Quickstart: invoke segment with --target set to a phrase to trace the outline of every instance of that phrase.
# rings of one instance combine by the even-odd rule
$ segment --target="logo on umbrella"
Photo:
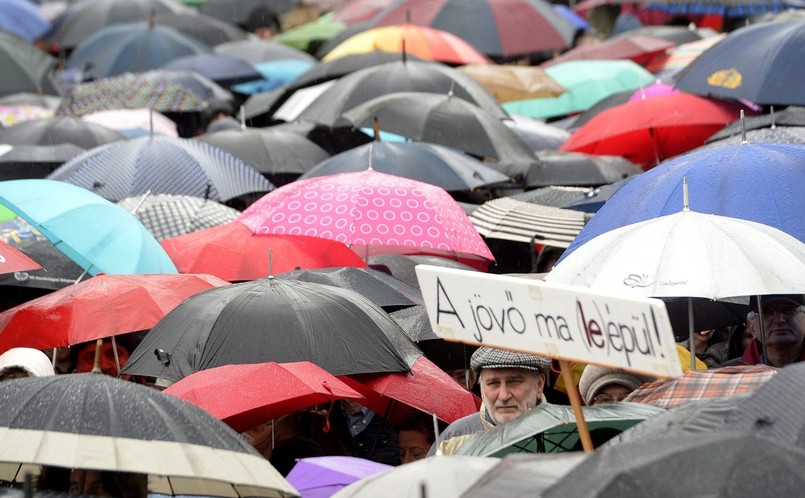
[[[624,285],[632,288],[643,287],[648,287],[654,284],[648,281],[648,275],[644,274],[640,275],[636,274],[629,274],[623,281]]]
[[[742,85],[742,75],[734,67],[729,69],[717,71],[707,78],[708,85],[713,86],[718,86],[731,89],[734,89]]]

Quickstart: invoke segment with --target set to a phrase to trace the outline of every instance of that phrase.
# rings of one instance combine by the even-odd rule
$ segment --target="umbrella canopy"
[[[423,352],[428,359],[445,371],[469,368],[471,356],[478,347],[467,344],[447,341],[433,333],[425,305],[418,305],[389,313],[392,317]]]
[[[705,98],[685,93],[676,93],[626,103],[601,112],[580,128],[561,146],[559,150],[611,155],[620,155],[647,169],[665,160],[703,145],[706,139],[724,126],[740,118],[741,105]]]
[[[627,60],[594,60],[592,61],[569,61],[546,68],[546,73],[565,89],[565,92],[557,97],[524,100],[504,103],[503,108],[510,113],[539,119],[543,119],[562,116],[586,110],[602,99],[614,93],[627,90],[634,90],[654,82],[656,77],[634,62]]]
[[[657,75],[660,80],[672,83],[675,75],[687,66],[706,50],[726,36],[726,33],[722,33],[715,36],[706,37],[699,40],[686,42],[657,55],[650,61],[646,64],[646,68],[651,72]]]
[[[61,251],[93,275],[99,273],[120,274],[143,273],[176,273],[176,268],[154,238],[132,214],[89,191],[67,183],[49,180],[27,179],[0,182],[0,203],[17,213],[44,235]]]
[[[19,480],[39,464],[70,469],[101,470],[147,474],[149,489],[153,493],[211,495],[229,497],[249,496],[283,497],[299,496],[297,492],[272,466],[235,432],[203,410],[158,390],[108,376],[87,373],[23,379],[0,384],[0,400],[5,408],[0,416],[0,433],[6,442],[0,450],[0,478],[8,482]]]
[[[130,197],[144,194],[148,191],[155,194],[189,195],[224,202],[249,193],[270,191],[275,187],[254,169],[235,157],[210,145],[193,140],[160,136],[144,136],[92,149],[73,159],[51,174],[49,178],[79,186],[114,202]]]
[[[281,186],[291,182],[323,161],[329,158],[330,154],[308,138],[292,132],[270,128],[242,128],[201,135],[196,139],[227,152],[239,158],[254,168],[275,185]]]
[[[61,97],[39,93],[25,92],[17,92],[9,94],[0,97],[0,105],[5,106],[31,106],[53,110],[57,109],[61,101]]]
[[[247,36],[246,32],[237,25],[197,12],[183,12],[181,13],[167,13],[156,16],[156,22],[160,25],[174,28],[185,34],[195,38],[212,47],[222,43],[245,40]]]
[[[470,156],[440,145],[425,143],[403,142],[380,142],[376,141],[343,152],[321,162],[302,175],[300,179],[350,172],[357,172],[369,168],[373,170],[422,182],[437,186],[447,191],[467,191],[495,184],[510,182],[510,178]]]
[[[272,419],[319,404],[323,404],[346,398],[361,401],[363,396],[320,367],[306,362],[226,365],[196,372],[169,386],[164,392],[189,402],[203,409],[239,432],[246,431]]]
[[[290,47],[315,53],[319,47],[339,34],[348,27],[345,23],[335,20],[331,11],[320,16],[312,21],[283,31],[272,38],[274,40]]]
[[[454,65],[473,64],[486,64],[491,61],[464,40],[448,32],[437,29],[409,24],[376,27],[354,35],[343,41],[327,53],[321,60],[327,61],[336,59],[347,55],[377,51],[411,53],[423,59],[441,62]]]
[[[337,491],[352,483],[379,473],[391,470],[392,466],[356,457],[346,456],[324,456],[320,457],[300,458],[286,478],[305,498],[328,498]]]
[[[415,270],[416,265],[422,264],[467,270],[472,271],[477,269],[452,258],[448,258],[432,255],[423,255],[383,254],[377,254],[369,257],[368,263],[381,265],[389,269],[394,277],[417,287],[419,286]]]
[[[678,212],[683,193],[683,178],[687,177],[694,211],[750,220],[777,228],[805,242],[805,225],[797,213],[805,212],[805,199],[795,193],[805,188],[805,146],[793,144],[753,144],[747,143],[695,151],[666,162],[656,168],[637,176],[615,193],[582,230],[565,253],[564,258],[595,236],[622,226],[657,217]]]
[[[580,448],[580,440],[573,409],[567,405],[546,404],[545,406],[539,406],[527,413],[505,424],[474,435],[459,448],[457,455],[486,456],[502,457],[510,453],[548,453],[576,451]],[[633,403],[610,403],[602,406],[582,407],[584,418],[590,431],[608,432],[610,436],[622,432],[643,421],[663,411],[662,409]]]
[[[81,119],[87,122],[96,124],[119,131],[122,135],[128,138],[134,138],[147,134],[155,133],[172,137],[178,137],[177,127],[175,122],[161,113],[148,109],[120,109],[99,111],[84,115]]]
[[[556,151],[539,151],[535,153],[542,163],[531,168],[525,178],[526,188],[535,188],[553,185],[576,186],[599,186],[608,184],[644,172],[639,166],[623,157],[615,155],[609,156]]]
[[[202,100],[208,103],[211,101],[222,102],[232,102],[234,98],[231,92],[225,89],[215,82],[207,77],[194,71],[180,70],[175,71],[162,68],[144,72],[134,75],[135,81],[147,81],[157,83],[178,83],[180,88],[176,89],[174,85],[169,85],[171,91],[183,91],[186,93],[193,94]]]
[[[735,121],[710,137],[707,141],[708,143],[730,137],[740,136],[743,130],[749,132],[755,130],[767,128],[788,127],[805,127],[805,107],[795,106],[791,106],[786,108],[781,111],[775,111],[772,105],[770,112],[766,114],[760,114],[753,116],[749,116],[744,119]]]
[[[652,8],[674,14],[686,15],[694,14],[716,15],[728,18],[743,18],[766,12],[778,12],[800,5],[795,1],[791,2],[783,0],[652,0]]]
[[[549,67],[564,62],[575,60],[614,60],[627,59],[644,66],[658,54],[663,53],[668,49],[677,45],[673,42],[659,38],[641,35],[621,38],[612,38],[596,43],[587,44],[575,47],[562,54],[551,59],[542,64],[543,67]]]
[[[577,210],[592,213],[597,212],[618,190],[638,176],[634,175],[607,185],[595,188],[587,192],[579,194],[578,196],[568,200],[559,207]]]
[[[174,71],[193,71],[213,81],[223,87],[228,88],[236,84],[261,79],[262,77],[253,64],[234,56],[215,53],[192,53],[187,55],[183,55],[169,60],[160,66],[163,70]]]
[[[0,95],[7,95],[20,92],[42,93],[52,95],[60,95],[60,89],[59,81],[55,71],[57,60],[24,39],[12,34],[0,30],[0,64],[4,69],[4,76],[0,82]]]
[[[412,0],[397,0],[370,21],[372,27],[409,23],[443,30],[451,33],[466,41],[487,56],[497,59],[502,59],[563,49],[572,44],[577,28],[552,8],[550,3],[539,0],[505,0],[501,1],[479,0],[440,0],[434,1]]]
[[[321,238],[298,235],[257,235],[242,223],[232,222],[164,240],[161,244],[182,273],[208,273],[229,281],[239,281],[252,280],[301,268],[309,269],[346,266],[361,267],[367,266],[357,254],[342,243]]]
[[[85,149],[89,149],[119,141],[125,138],[121,133],[105,126],[89,122],[73,116],[59,116],[54,118],[30,121],[18,124],[12,127],[0,129],[0,143],[14,145],[47,145],[72,144]]]
[[[504,124],[514,131],[517,136],[521,138],[531,150],[536,152],[546,150],[556,150],[570,137],[570,132],[557,126],[537,120],[523,116],[513,115],[511,120],[504,120]]]
[[[786,83],[798,77],[799,69],[796,65],[789,64],[791,60],[801,60],[805,55],[805,26],[799,19],[751,25],[733,32],[704,53],[675,76],[675,85],[682,90],[693,93],[733,99],[745,99],[758,104],[769,105],[805,105],[805,99],[798,90]]]
[[[572,471],[578,464],[590,455],[590,453],[575,452],[545,455],[515,454],[502,459],[500,463],[488,471],[473,487],[463,494],[461,498],[496,498],[502,493],[508,496],[537,495]]]
[[[381,252],[454,254],[458,253],[490,260],[494,258],[461,208],[443,189],[427,184],[370,170],[353,173],[345,173],[297,181],[282,187],[258,200],[243,212],[239,220],[256,233],[318,236],[345,243],[360,253],[368,254]]]
[[[726,367],[710,370],[688,370],[679,378],[658,380],[644,384],[630,394],[626,400],[630,402],[648,404],[662,408],[671,409],[692,402],[704,399],[747,395],[755,392],[768,381],[777,374],[778,369],[764,365],[743,365]]]
[[[493,64],[467,64],[457,68],[462,72],[475,80],[487,89],[495,98],[499,102],[504,102],[536,98],[557,97],[564,92],[564,88],[549,76],[542,67]]]
[[[342,120],[357,127],[371,127],[377,118],[381,130],[397,134],[415,140],[443,145],[459,149],[479,157],[496,160],[495,168],[512,178],[521,178],[531,166],[539,163],[534,154],[516,134],[498,119],[478,106],[449,94],[434,94],[418,92],[398,92],[372,99],[351,109],[343,115]]]
[[[213,49],[215,53],[236,57],[251,63],[256,64],[269,61],[293,59],[312,62],[316,62],[316,58],[301,50],[296,49],[274,40],[251,40],[246,40],[232,41],[216,45]]]
[[[347,289],[357,292],[387,311],[424,304],[421,292],[419,289],[384,272],[370,268],[338,267],[337,268],[303,269],[277,274],[276,278],[318,283]]]
[[[44,178],[66,162],[84,152],[85,149],[69,143],[55,145],[0,145],[0,180],[7,180],[31,178]]]
[[[27,41],[32,42],[46,34],[51,30],[51,23],[47,20],[34,3],[26,0],[4,0],[0,5],[0,30],[11,33],[24,39]]]
[[[24,253],[5,242],[0,241],[0,273],[5,274],[17,272],[22,272],[34,270],[41,270],[43,267]]]
[[[704,147],[718,147],[730,144],[739,144],[743,142],[760,143],[805,144],[805,127],[790,127],[780,126],[772,128],[763,128],[747,131],[744,135],[740,133],[739,134],[717,140],[708,139],[708,143]]]
[[[415,360],[421,353],[394,321],[378,306],[355,292],[326,285],[270,278],[210,290],[187,299],[157,324],[133,353],[123,369],[122,374],[143,375],[175,382],[197,371],[229,364],[310,361],[334,375],[365,373],[408,371]]]
[[[13,126],[20,123],[35,120],[52,118],[54,114],[53,110],[45,107],[30,105],[6,105],[0,104],[0,128],[5,128]]]
[[[133,213],[154,236],[158,241],[231,222],[240,215],[239,211],[211,200],[192,196],[161,194],[131,197],[121,200],[117,204],[126,210]]]
[[[32,300],[0,313],[0,351],[5,351],[14,347],[29,347],[37,349],[45,349],[70,346],[89,341],[137,331],[150,329],[171,310],[187,298],[199,292],[229,283],[209,275],[100,275]]]

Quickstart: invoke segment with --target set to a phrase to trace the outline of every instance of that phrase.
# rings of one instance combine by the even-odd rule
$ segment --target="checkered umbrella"
[[[131,197],[121,200],[117,204],[127,210],[134,213],[157,240],[161,240],[230,222],[241,213],[237,210],[211,200],[198,197],[182,195],[157,194],[153,195]]]

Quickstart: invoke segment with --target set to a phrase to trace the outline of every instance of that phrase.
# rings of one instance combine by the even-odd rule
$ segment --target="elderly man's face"
[[[482,398],[493,421],[497,424],[505,423],[519,416],[535,406],[542,395],[544,384],[544,375],[532,370],[520,368],[497,368],[493,369],[483,368],[480,374],[480,382]]]
[[[797,348],[801,346],[805,337],[805,314],[800,304],[786,300],[778,300],[763,305],[763,319],[767,346],[774,347],[788,347]]]

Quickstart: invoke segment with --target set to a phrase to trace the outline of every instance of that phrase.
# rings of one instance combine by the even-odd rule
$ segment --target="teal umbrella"
[[[37,179],[0,181],[0,203],[23,218],[52,242],[56,248],[72,259],[92,275],[99,274],[177,273],[175,266],[156,240],[133,214],[89,191],[65,182]]]
[[[650,85],[656,81],[656,77],[641,66],[629,60],[581,60],[577,61],[569,61],[545,68],[546,73],[566,90],[559,97],[531,99],[502,103],[503,108],[511,114],[541,119],[563,116],[587,110],[602,99],[616,93],[628,90],[634,90]]]

